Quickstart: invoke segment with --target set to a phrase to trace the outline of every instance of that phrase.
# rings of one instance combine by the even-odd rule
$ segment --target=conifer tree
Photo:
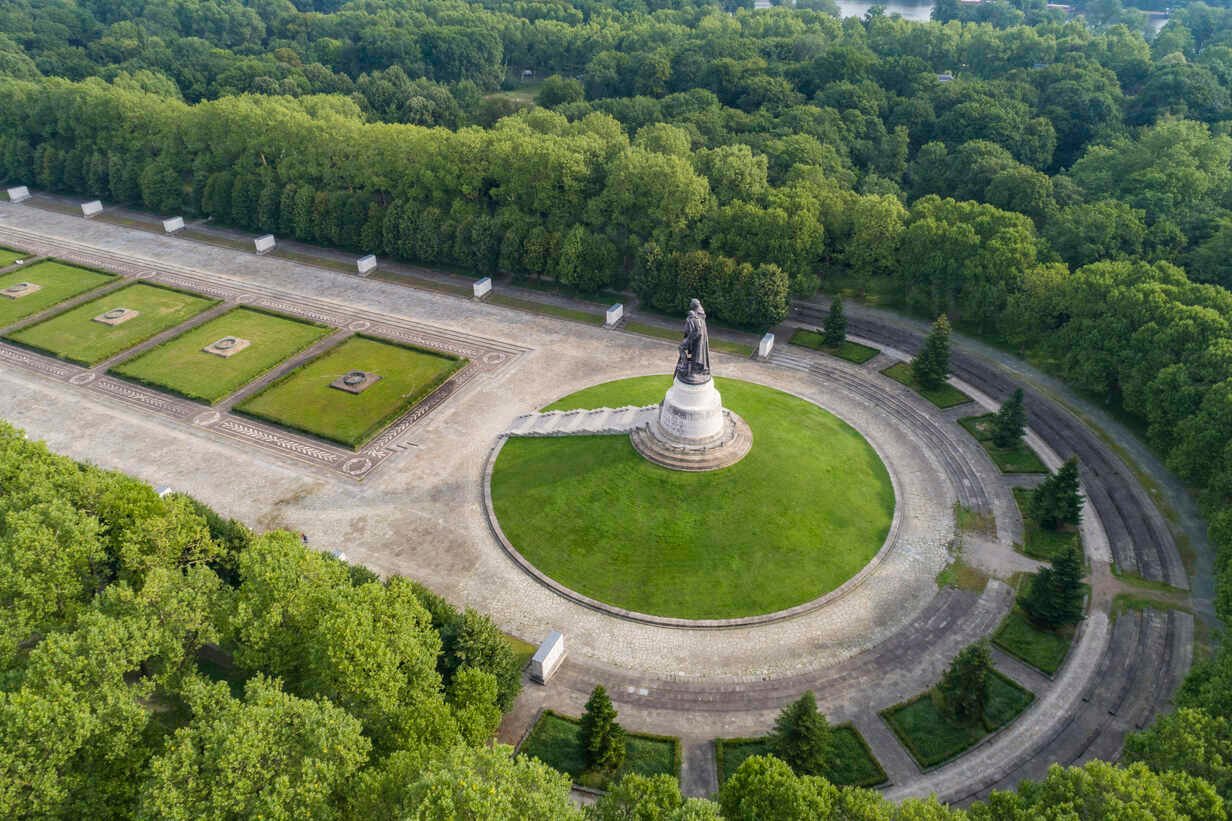
[[[1029,509],[1031,517],[1038,526],[1054,531],[1065,525],[1077,525],[1081,520],[1083,500],[1079,492],[1079,471],[1076,457],[1072,457],[1055,473],[1038,486],[1032,494]]]
[[[625,731],[616,721],[617,713],[603,686],[597,685],[586,703],[584,714],[581,719],[581,739],[588,768],[597,771],[615,772],[624,762],[626,751]]]
[[[927,390],[934,390],[941,387],[949,375],[950,363],[950,325],[945,314],[941,314],[936,320],[919,353],[912,363],[913,376],[920,387]]]
[[[837,346],[842,344],[846,338],[847,323],[841,296],[835,295],[831,302],[830,309],[822,328],[823,343],[828,346]]]
[[[1019,444],[1025,432],[1026,418],[1023,390],[1019,388],[1003,404],[994,417],[992,438],[995,445],[1001,448],[1011,448]]]
[[[1064,625],[1077,623],[1082,617],[1083,590],[1082,585],[1083,564],[1078,546],[1071,546],[1053,558],[1049,567],[1044,568],[1036,574],[1026,595],[1020,599],[1020,605],[1033,623],[1048,629],[1056,629]]]
[[[774,755],[787,763],[797,775],[823,775],[830,761],[832,741],[831,729],[825,716],[818,711],[813,691],[807,691],[798,700],[782,708],[770,737],[770,748]]]
[[[987,680],[992,664],[987,644],[981,641],[964,648],[956,657],[944,675],[938,687],[943,701],[943,709],[960,723],[975,723],[983,718],[986,701]]]

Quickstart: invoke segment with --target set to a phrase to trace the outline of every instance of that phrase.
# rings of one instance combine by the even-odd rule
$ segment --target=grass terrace
[[[832,748],[830,765],[823,775],[830,782],[840,786],[873,787],[886,781],[886,774],[859,732],[851,724],[832,728]],[[769,739],[765,737],[744,739],[716,739],[716,754],[719,772],[720,785],[735,772],[744,760],[755,755],[771,755]]]
[[[237,308],[156,347],[151,350],[112,369],[118,375],[195,400],[212,404],[224,398],[330,333],[330,328],[248,308]],[[229,357],[222,357],[202,350],[207,346],[227,336],[248,340],[252,344]]]
[[[518,752],[522,755],[537,758],[552,767],[571,776],[575,782],[589,787],[603,788],[630,773],[646,775],[668,774],[678,778],[681,764],[680,744],[677,738],[628,732],[626,738],[626,760],[620,769],[610,777],[587,771],[580,735],[580,720],[545,710]]]
[[[820,332],[798,329],[790,337],[789,343],[826,353],[856,364],[862,364],[874,358],[880,353],[879,349],[845,340],[837,346],[826,345]]]
[[[294,370],[235,408],[244,414],[352,447],[357,448],[431,393],[465,364],[465,360],[450,355],[357,335]],[[361,393],[353,394],[330,386],[332,382],[353,370],[360,370],[378,374],[382,378]]]
[[[965,417],[959,420],[959,424],[980,442],[998,468],[1004,473],[1047,473],[1047,468],[1036,454],[1022,441],[1010,448],[1001,448],[993,442],[993,424],[996,414],[986,414],[981,416]]]
[[[0,291],[21,282],[30,282],[41,286],[41,290],[20,299],[0,298],[0,327],[4,327],[40,312],[71,298],[95,289],[116,279],[113,275],[74,266],[52,260],[45,260],[0,276]],[[0,248],[0,262],[6,265],[26,255]]]
[[[957,406],[972,401],[970,397],[953,386],[946,384],[935,390],[922,389],[917,382],[910,364],[906,362],[899,362],[880,372],[898,382],[911,388],[938,407],[944,409]]]
[[[1021,609],[1015,608],[1006,618],[993,636],[993,644],[1027,664],[1050,676],[1056,673],[1066,658],[1073,640],[1075,629],[1071,625],[1056,631],[1041,629],[1033,624]]]
[[[1031,496],[1034,491],[1028,488],[1014,488],[1013,493],[1024,522],[1024,543],[1020,550],[1029,557],[1047,561],[1071,545],[1080,545],[1080,535],[1077,529],[1069,526],[1056,531],[1043,528],[1036,524],[1029,514]]]
[[[8,338],[19,343],[86,366],[92,366],[137,345],[162,332],[179,325],[215,305],[218,300],[147,283],[137,283],[110,293],[38,323],[10,334]],[[109,325],[94,321],[94,317],[120,307],[138,311],[139,315],[118,325]]]
[[[19,259],[25,258],[31,255],[24,252],[14,250],[6,247],[0,246],[0,268],[7,267],[13,264]]]

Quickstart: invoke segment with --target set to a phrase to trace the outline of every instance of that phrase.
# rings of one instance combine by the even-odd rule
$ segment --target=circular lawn
[[[615,607],[658,616],[691,619],[729,619],[777,612],[815,599],[844,584],[880,551],[891,525],[895,501],[889,473],[869,444],[849,425],[810,402],[776,390],[741,381],[716,379],[725,406],[742,416],[753,430],[753,448],[743,460],[723,470],[701,473],[675,472],[650,463],[637,454],[625,435],[508,439],[499,454],[491,478],[492,505],[505,535],[526,560],[565,587]],[[571,395],[544,410],[657,404],[671,384],[671,376],[649,376],[608,382]]]

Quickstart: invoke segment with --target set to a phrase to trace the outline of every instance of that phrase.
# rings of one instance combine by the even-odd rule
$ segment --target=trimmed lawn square
[[[245,414],[353,447],[360,445],[433,391],[465,363],[463,359],[362,336],[355,336],[287,375],[239,406],[237,410]],[[353,370],[368,371],[382,378],[360,393],[354,394],[331,387],[331,383]]]
[[[830,765],[822,775],[834,785],[845,786],[873,787],[886,781],[886,774],[857,730],[850,724],[832,727],[832,744]],[[716,753],[719,757],[720,771],[720,785],[736,771],[744,760],[755,755],[772,755],[768,737],[743,739],[717,739],[716,744]]]
[[[1027,488],[1014,488],[1013,493],[1024,522],[1024,543],[1020,550],[1030,557],[1042,560],[1049,560],[1071,545],[1080,545],[1080,535],[1077,529],[1071,526],[1067,526],[1059,530],[1050,530],[1038,526],[1030,516],[1030,501],[1034,490]]]
[[[934,691],[929,691],[912,700],[883,711],[881,715],[923,769],[931,768],[954,758],[978,742],[987,735],[1007,725],[1033,702],[1034,695],[995,670],[990,670],[987,678],[985,713],[983,721],[967,725],[956,724],[940,707],[940,696]]]
[[[993,440],[993,425],[995,414],[987,414],[979,416],[965,417],[959,420],[960,425],[979,441],[1002,473],[1047,473],[1047,468],[1035,453],[1022,441],[1009,448],[1000,448]]]
[[[0,267],[6,267],[21,259],[28,257],[30,254],[14,250],[6,247],[0,246]]]
[[[626,737],[626,761],[612,777],[586,771],[579,720],[545,710],[520,749],[518,754],[537,758],[552,767],[571,776],[575,782],[602,789],[630,772],[648,776],[662,774],[679,777],[679,742],[676,738],[641,734],[629,732]]]
[[[50,353],[58,357],[90,366],[135,346],[155,335],[180,324],[216,304],[216,300],[146,283],[140,283],[125,287],[10,335],[13,341]],[[94,317],[119,307],[138,311],[139,315],[121,324],[112,326],[93,321]]]
[[[936,390],[926,390],[921,388],[916,381],[910,362],[899,362],[883,370],[882,373],[894,380],[909,387],[941,409],[945,409],[972,401],[970,397],[948,384],[944,384]]]
[[[68,265],[50,259],[0,276],[0,290],[22,282],[30,282],[41,286],[41,290],[20,299],[0,298],[0,327],[7,326],[68,299],[99,287],[113,280],[115,276]],[[16,259],[27,255],[0,250],[0,261],[7,259],[10,254]]]
[[[863,345],[845,340],[838,345],[834,346],[826,345],[822,333],[801,329],[796,329],[788,343],[827,353],[855,364],[862,364],[877,356],[879,349]]]
[[[1074,628],[1069,626],[1056,631],[1042,629],[1033,625],[1022,610],[1015,608],[1003,622],[993,637],[993,643],[1014,657],[1050,676],[1059,669],[1069,651],[1074,635]]]
[[[247,308],[237,308],[112,369],[114,373],[188,398],[214,404],[328,334],[331,328]],[[251,341],[249,346],[226,358],[205,352],[203,348],[220,339],[229,336]]]

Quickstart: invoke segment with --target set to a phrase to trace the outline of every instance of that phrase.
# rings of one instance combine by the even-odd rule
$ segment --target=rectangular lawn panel
[[[959,755],[977,743],[987,735],[1007,725],[1032,703],[1034,695],[997,671],[990,669],[986,686],[985,716],[982,722],[964,725],[955,722],[940,708],[940,698],[935,691],[929,691],[912,700],[885,710],[881,715],[919,764],[926,769],[939,765]]]
[[[941,409],[945,409],[973,401],[970,397],[947,383],[935,390],[926,390],[921,388],[916,381],[910,364],[906,362],[899,362],[881,371],[885,375],[909,387]]]
[[[880,351],[878,349],[845,340],[836,346],[825,345],[823,335],[817,332],[801,329],[796,329],[788,343],[827,353],[855,364],[862,364],[876,357]]]
[[[831,763],[822,775],[832,783],[841,786],[873,787],[886,781],[886,774],[871,752],[864,739],[854,727],[848,724],[834,727],[832,731]],[[717,739],[716,744],[716,754],[719,759],[720,770],[719,775],[721,785],[737,770],[742,762],[752,756],[772,754],[768,737],[739,739]]]
[[[13,333],[8,338],[21,344],[50,353],[58,357],[89,366],[96,364],[182,323],[216,304],[216,300],[146,283],[138,283],[99,297],[49,319]],[[93,321],[94,317],[118,307],[139,311],[139,315],[121,324],[112,326]]]
[[[1073,628],[1056,631],[1042,629],[1033,625],[1020,609],[1015,608],[1006,618],[993,637],[993,643],[1014,657],[1050,676],[1058,670],[1068,653],[1073,637]]]
[[[236,408],[240,412],[325,439],[353,447],[358,447],[438,387],[465,363],[464,359],[362,336],[354,336],[287,375]],[[331,387],[331,383],[352,370],[368,371],[382,378],[361,393],[354,394]]]
[[[1001,448],[994,443],[992,429],[995,414],[986,414],[980,416],[966,417],[958,421],[983,446],[1002,473],[1047,473],[1047,468],[1035,453],[1022,441],[1010,448]]]
[[[568,774],[577,782],[590,786],[602,788],[608,783],[613,783],[630,772],[648,776],[662,774],[679,777],[679,741],[675,738],[634,733],[626,733],[626,761],[612,777],[604,779],[586,771],[579,720],[545,710],[520,749],[519,754],[537,758],[555,769]]]
[[[20,299],[0,298],[0,327],[6,326],[33,315],[66,300],[99,287],[114,280],[115,276],[65,264],[52,260],[46,260],[0,276],[0,290],[22,282],[30,282],[41,286],[41,290]],[[0,249],[0,259],[6,259],[8,254],[13,254],[14,259],[28,256]]]
[[[11,249],[6,247],[0,246],[0,267],[6,267],[11,265],[18,260],[30,256],[29,254]]]
[[[1029,515],[1030,500],[1034,490],[1027,488],[1014,488],[1013,493],[1024,522],[1024,543],[1021,551],[1030,557],[1042,560],[1049,560],[1071,545],[1079,545],[1080,539],[1078,531],[1071,527],[1054,531],[1039,527]]]
[[[229,395],[329,333],[330,328],[248,308],[237,308],[112,369],[118,375],[195,400],[214,403]],[[250,341],[250,346],[226,358],[205,352],[203,348],[228,335]]]

